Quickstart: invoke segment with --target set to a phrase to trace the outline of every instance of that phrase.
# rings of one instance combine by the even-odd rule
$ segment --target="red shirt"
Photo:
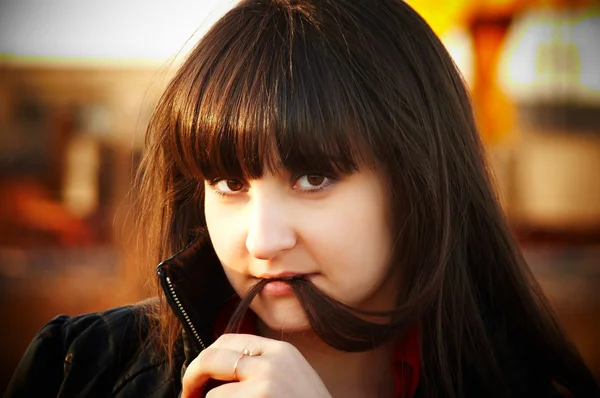
[[[408,332],[403,341],[398,344],[393,360],[393,365],[396,388],[395,398],[412,398],[416,390],[419,379],[421,361],[420,354],[420,341],[418,328],[413,328]],[[221,312],[215,324],[215,337],[220,336],[224,331],[228,323],[237,302],[236,300],[230,300]],[[246,314],[242,322],[240,333],[258,335],[255,324],[256,314],[250,310]],[[216,387],[216,384],[211,383],[211,388]]]

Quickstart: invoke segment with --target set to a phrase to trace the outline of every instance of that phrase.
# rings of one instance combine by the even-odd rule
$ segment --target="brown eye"
[[[297,179],[294,184],[294,189],[306,192],[316,192],[328,187],[334,182],[331,178],[322,175],[314,174],[310,175],[304,175]]]
[[[227,188],[231,191],[235,192],[239,191],[243,189],[243,183],[238,180],[232,179],[227,179],[226,182]]]
[[[307,175],[306,178],[307,182],[311,185],[315,186],[319,186],[324,183],[326,177],[318,175]]]
[[[218,193],[225,196],[237,194],[245,190],[245,186],[243,181],[236,179],[221,179],[213,181],[210,185],[214,188],[214,190]]]

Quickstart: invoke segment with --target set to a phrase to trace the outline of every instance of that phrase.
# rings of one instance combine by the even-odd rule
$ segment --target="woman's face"
[[[259,279],[294,274],[306,275],[315,285],[338,300],[357,308],[368,309],[390,309],[395,305],[397,281],[390,271],[390,260],[392,249],[392,234],[388,217],[390,205],[388,190],[381,175],[366,169],[351,175],[335,178],[313,175],[294,177],[284,171],[276,175],[267,173],[260,179],[245,181],[233,178],[214,181],[205,183],[205,211],[207,226],[213,246],[234,289],[242,297]],[[268,328],[277,331],[300,331],[310,327],[299,302],[286,282],[270,282],[253,301],[251,307]]]

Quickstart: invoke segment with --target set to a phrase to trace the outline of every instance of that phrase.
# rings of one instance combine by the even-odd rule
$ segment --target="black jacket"
[[[174,354],[172,367],[147,344],[151,321],[146,312],[147,306],[157,305],[157,299],[93,314],[88,314],[70,318],[65,315],[58,316],[46,325],[33,340],[19,363],[6,392],[7,397],[177,397],[181,389],[181,377],[187,366],[199,352],[214,341],[213,324],[224,303],[234,293],[211,246],[196,240],[180,252],[157,266],[157,273],[170,306],[182,324],[183,331]]]
[[[105,312],[74,317],[60,316],[48,323],[35,338],[25,353],[13,376],[6,393],[7,397],[176,397],[180,388],[180,378],[167,371],[166,363],[150,350],[141,349],[140,340],[147,331],[147,323],[141,315],[141,305],[113,309]]]
[[[213,324],[223,305],[233,292],[212,249],[201,248],[210,246],[196,243],[159,265],[157,271],[171,308],[182,323],[183,331],[173,358],[174,367],[169,368],[166,361],[142,343],[148,336],[150,321],[145,312],[146,305],[156,305],[151,301],[71,318],[63,315],[54,319],[44,327],[29,346],[15,372],[6,393],[6,397],[153,397],[157,398],[176,397],[180,394],[182,374],[187,366],[201,350],[213,342]],[[525,371],[511,365],[516,371],[515,384],[516,397],[552,397],[559,396],[549,384],[535,382]],[[487,396],[476,393],[478,382],[469,383],[467,378],[466,387],[471,397]],[[418,387],[416,397],[422,395]],[[204,266],[189,266],[200,264]]]

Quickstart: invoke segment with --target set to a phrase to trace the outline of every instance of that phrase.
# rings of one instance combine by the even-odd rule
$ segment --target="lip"
[[[290,279],[298,276],[311,278],[313,276],[317,273],[307,273],[285,272],[274,274],[264,274],[257,278],[265,280],[270,280],[263,288],[260,294],[267,296],[276,297],[293,296],[293,290],[290,284],[286,279]]]
[[[298,276],[301,276],[312,275],[312,273],[308,273],[288,272],[281,272],[283,273],[271,274],[263,274],[257,277],[259,279],[275,279],[290,278]]]
[[[290,283],[282,280],[274,280],[274,281],[267,283],[263,288],[260,293],[265,296],[278,297],[289,296],[293,296],[293,291]]]

